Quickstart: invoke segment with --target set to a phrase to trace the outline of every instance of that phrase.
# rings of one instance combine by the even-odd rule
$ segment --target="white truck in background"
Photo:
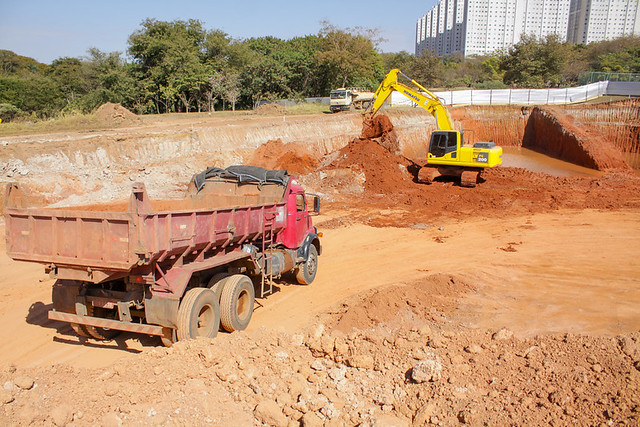
[[[344,88],[340,88],[330,91],[330,112],[347,111],[353,108],[358,109],[363,109],[367,107],[368,103],[372,101],[374,97],[374,93],[368,89],[357,87],[348,87]]]

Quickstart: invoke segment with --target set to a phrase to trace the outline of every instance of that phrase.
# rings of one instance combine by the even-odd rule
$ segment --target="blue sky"
[[[140,23],[147,18],[170,21],[180,19],[185,20],[193,18],[201,20],[206,29],[220,29],[237,39],[270,35],[285,39],[317,33],[320,28],[320,21],[327,20],[340,28],[360,26],[368,28],[379,28],[381,36],[388,40],[379,46],[383,52],[395,52],[403,50],[413,53],[416,21],[436,4],[436,0],[404,0],[392,1],[370,0],[322,0],[318,1],[254,0],[185,0],[181,1],[119,0],[69,0],[0,0],[0,47],[45,63],[61,57],[84,57],[88,49],[94,47],[106,52],[118,51],[126,53],[128,36],[140,28]]]

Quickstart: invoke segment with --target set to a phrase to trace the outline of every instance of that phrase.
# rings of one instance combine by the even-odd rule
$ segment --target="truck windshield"
[[[338,92],[331,92],[330,94],[330,98],[333,99],[344,99],[346,96],[346,91],[342,91]]]

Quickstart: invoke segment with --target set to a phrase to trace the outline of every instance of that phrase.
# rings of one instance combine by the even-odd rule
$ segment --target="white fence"
[[[640,82],[615,82],[603,81],[577,87],[556,89],[503,89],[481,90],[466,90],[439,92],[433,92],[448,105],[512,105],[567,104],[585,101],[603,95],[640,96]],[[392,92],[391,97],[391,105],[417,105],[399,92]]]

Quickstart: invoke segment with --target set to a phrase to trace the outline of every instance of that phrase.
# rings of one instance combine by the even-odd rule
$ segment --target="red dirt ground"
[[[260,302],[248,331],[183,342],[166,349],[150,338],[126,334],[109,343],[79,339],[67,324],[47,320],[52,280],[43,275],[41,266],[16,262],[0,255],[0,320],[5,324],[0,342],[0,425],[192,425],[196,424],[304,426],[339,425],[639,425],[640,419],[640,340],[637,307],[639,299],[638,280],[640,176],[618,172],[589,177],[557,177],[515,168],[487,170],[480,185],[472,190],[447,179],[428,185],[413,182],[418,167],[383,141],[390,128],[383,126],[322,159],[299,143],[270,142],[254,153],[255,164],[303,174],[309,189],[323,194],[323,215],[314,222],[324,234],[318,277],[312,286],[278,284],[279,292]]]

